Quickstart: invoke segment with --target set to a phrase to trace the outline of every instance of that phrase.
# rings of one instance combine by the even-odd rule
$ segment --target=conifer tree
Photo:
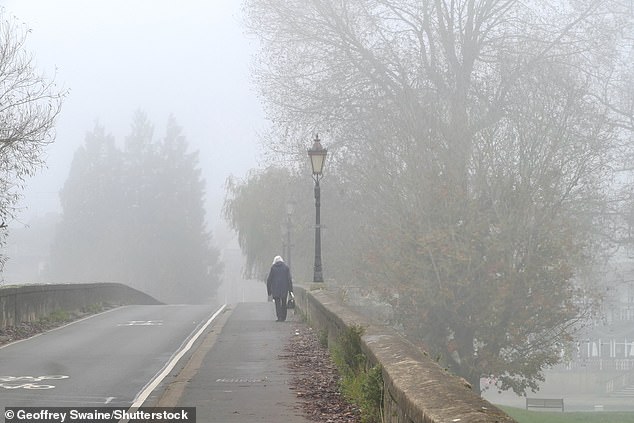
[[[204,204],[204,184],[198,164],[198,152],[190,152],[186,139],[173,117],[169,119],[165,137],[157,142],[153,138],[153,126],[143,112],[137,112],[134,117],[130,135],[126,138],[123,151],[117,148],[113,137],[105,134],[104,128],[99,126],[87,135],[85,144],[76,153],[68,179],[61,193],[63,213],[52,252],[51,277],[56,280],[77,282],[110,281],[122,282],[148,293],[165,302],[206,302],[213,297],[219,281],[221,267],[216,249],[211,246],[211,235],[206,228]]]

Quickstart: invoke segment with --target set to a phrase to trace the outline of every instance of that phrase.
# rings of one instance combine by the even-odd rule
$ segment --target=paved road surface
[[[54,406],[93,407],[101,405],[118,406],[130,406],[144,388],[165,366],[194,333],[206,323],[218,308],[210,306],[168,305],[164,306],[126,306],[97,315],[30,339],[0,348],[0,410],[7,406]]]

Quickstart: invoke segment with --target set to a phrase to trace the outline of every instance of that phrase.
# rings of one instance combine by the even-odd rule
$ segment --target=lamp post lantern
[[[324,165],[327,153],[327,149],[323,148],[317,135],[315,135],[313,146],[307,151],[311,161],[313,179],[315,182],[315,186],[314,190],[316,213],[315,236],[315,249],[314,272],[313,282],[324,282],[323,278],[321,256],[320,209],[320,186],[319,182],[322,175]]]

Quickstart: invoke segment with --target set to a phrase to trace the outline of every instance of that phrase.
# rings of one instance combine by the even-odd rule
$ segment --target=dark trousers
[[[285,321],[287,316],[287,298],[286,296],[284,297],[274,297],[275,305],[276,309],[276,313],[278,321]]]

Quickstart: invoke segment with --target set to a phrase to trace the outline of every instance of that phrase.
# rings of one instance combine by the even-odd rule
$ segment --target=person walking
[[[287,314],[287,300],[289,292],[293,292],[292,279],[290,269],[284,262],[282,257],[278,255],[274,259],[267,280],[267,293],[270,299],[272,297],[275,302],[276,313],[278,322],[282,322],[286,320]]]

